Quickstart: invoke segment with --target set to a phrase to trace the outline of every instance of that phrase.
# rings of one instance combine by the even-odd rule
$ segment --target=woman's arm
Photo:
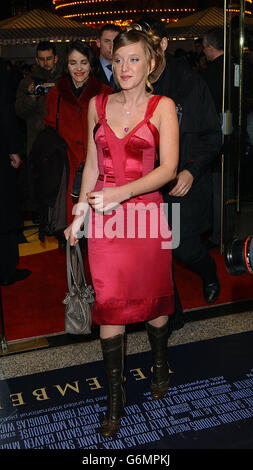
[[[104,188],[103,191],[96,192],[92,192],[88,200],[91,206],[97,210],[104,210],[115,203],[119,203],[139,195],[155,191],[176,177],[177,171],[179,150],[179,130],[178,121],[175,104],[170,98],[163,97],[160,101],[157,107],[152,120],[157,127],[160,135],[159,148],[160,165],[149,173],[137,180],[118,187],[109,188]]]

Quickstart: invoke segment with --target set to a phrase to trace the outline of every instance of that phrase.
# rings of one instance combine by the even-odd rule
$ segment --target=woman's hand
[[[80,231],[82,226],[85,224],[86,220],[86,216],[88,212],[89,207],[87,203],[87,202],[83,203],[78,203],[74,206],[73,213],[74,214],[76,214],[74,218],[72,223],[65,229],[64,234],[66,240],[70,239],[70,245],[72,246],[77,244],[79,240],[80,236],[78,238],[78,234]]]
[[[81,219],[81,224],[78,223],[77,219],[74,219],[72,223],[65,229],[64,234],[66,240],[70,239],[70,245],[72,246],[76,245],[79,241],[77,234],[81,227],[83,220],[82,218],[78,218]]]
[[[103,213],[110,211],[116,208],[120,203],[127,198],[123,195],[123,192],[120,187],[106,187],[99,191],[91,192],[87,194],[87,200],[89,204],[94,210],[98,212]]]
[[[70,245],[73,246],[77,244],[79,240],[77,238],[73,231],[73,224],[72,222],[64,231],[64,235],[66,239],[66,240],[70,239]]]

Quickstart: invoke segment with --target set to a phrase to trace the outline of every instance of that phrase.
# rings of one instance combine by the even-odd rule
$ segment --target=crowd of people
[[[26,270],[18,270],[18,242],[15,236],[11,242],[10,233],[16,234],[18,226],[18,211],[16,170],[20,163],[19,119],[25,124],[25,180],[29,190],[31,176],[29,169],[33,146],[43,130],[48,127],[57,128],[59,135],[67,142],[69,169],[68,185],[66,194],[67,220],[64,236],[73,245],[79,242],[79,235],[86,211],[91,210],[91,232],[97,224],[102,230],[102,236],[88,238],[89,264],[96,296],[93,311],[93,322],[100,326],[100,336],[108,386],[108,406],[101,428],[102,435],[107,437],[117,433],[126,401],[124,383],[125,324],[145,322],[152,352],[153,366],[151,393],[154,400],[163,397],[169,387],[170,377],[167,355],[167,343],[170,332],[184,326],[183,310],[173,275],[173,257],[178,258],[202,278],[204,299],[209,304],[218,299],[220,288],[215,261],[201,235],[213,229],[215,221],[213,199],[213,172],[221,151],[221,125],[212,87],[208,81],[208,64],[202,57],[212,60],[208,54],[215,45],[206,38],[197,42],[193,64],[182,54],[176,53],[174,57],[167,52],[168,42],[165,28],[161,21],[151,17],[139,19],[138,23],[124,30],[112,24],[104,25],[96,41],[98,56],[91,46],[81,41],[75,41],[69,44],[64,62],[59,60],[54,45],[50,42],[40,42],[36,49],[35,65],[28,70],[17,86],[15,100],[3,90],[8,88],[8,65],[2,60],[1,85],[1,142],[5,142],[0,174],[5,181],[5,189],[1,190],[1,233],[1,249],[9,254],[5,264],[1,264],[0,283],[6,285],[23,279],[31,273]],[[129,213],[133,207],[139,212],[146,210],[145,237],[127,236],[126,231]],[[170,249],[163,249],[163,228],[173,228],[173,207],[180,205],[180,243],[172,250],[171,232],[168,238]],[[77,207],[81,209],[73,216],[72,188],[80,165],[83,170]],[[114,216],[120,206],[122,231],[111,238],[105,229],[115,223]],[[34,218],[40,218],[38,205],[28,189],[26,201]],[[161,214],[159,222],[161,228],[155,238],[152,234],[150,220],[159,210]],[[3,111],[3,106],[7,101],[9,110]],[[13,198],[11,211],[9,198],[10,192]],[[218,246],[219,240],[215,239],[214,246]],[[42,83],[45,89],[38,90]]]

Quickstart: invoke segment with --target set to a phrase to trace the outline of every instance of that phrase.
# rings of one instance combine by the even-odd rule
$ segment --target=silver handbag
[[[67,272],[67,278],[69,291],[63,301],[66,306],[65,309],[65,329],[66,333],[82,335],[89,334],[91,333],[92,319],[92,310],[94,302],[94,291],[91,286],[88,286],[86,282],[82,257],[80,248],[78,243],[76,246],[70,247],[70,243],[68,238],[66,246]]]

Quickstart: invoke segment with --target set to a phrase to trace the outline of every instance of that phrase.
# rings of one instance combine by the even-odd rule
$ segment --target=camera
[[[49,89],[56,85],[55,84],[55,83],[48,82],[44,83],[36,83],[35,81],[34,86],[34,92],[31,94],[38,95],[44,95],[48,93]]]
[[[239,275],[244,273],[248,273],[253,274],[253,235],[247,237],[244,239],[234,239],[229,243],[227,245],[224,250],[224,255],[226,267],[228,271],[231,275]]]

